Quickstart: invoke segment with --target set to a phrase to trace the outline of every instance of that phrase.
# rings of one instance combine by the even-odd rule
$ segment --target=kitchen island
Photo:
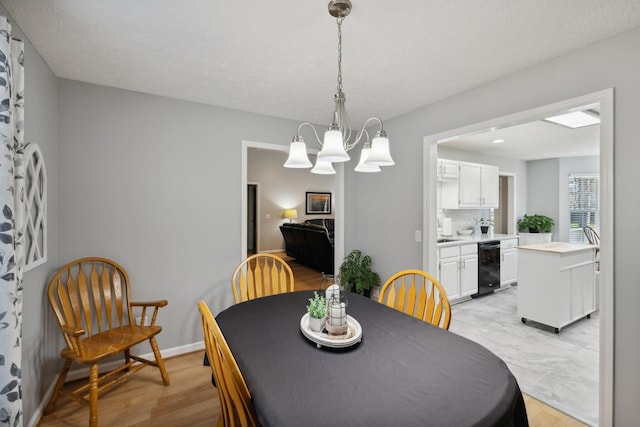
[[[595,246],[562,242],[552,242],[518,246],[518,315],[524,324],[529,319],[553,327],[555,332],[559,333],[561,328],[583,317],[589,317],[595,310]]]

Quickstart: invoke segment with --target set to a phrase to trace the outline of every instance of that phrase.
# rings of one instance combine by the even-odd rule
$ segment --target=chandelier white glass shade
[[[310,127],[316,140],[322,147],[317,156],[316,165],[311,169],[312,173],[328,174],[335,173],[332,163],[345,162],[351,160],[348,152],[356,146],[360,141],[364,140],[359,162],[354,171],[361,172],[380,172],[380,166],[389,166],[395,164],[391,156],[389,148],[389,142],[381,120],[376,117],[367,119],[360,130],[352,135],[351,124],[345,106],[346,99],[342,89],[342,74],[341,70],[342,58],[342,35],[341,26],[344,19],[351,11],[351,2],[347,0],[332,0],[328,7],[330,14],[337,19],[338,33],[338,63],[337,92],[334,98],[335,105],[331,123],[324,134],[324,139],[320,139],[315,128],[311,123],[305,122],[300,124],[290,145],[289,156],[283,167],[292,168],[308,168],[312,166],[307,154],[306,145],[300,131],[305,126]],[[366,127],[372,121],[378,122],[379,128],[371,142]]]

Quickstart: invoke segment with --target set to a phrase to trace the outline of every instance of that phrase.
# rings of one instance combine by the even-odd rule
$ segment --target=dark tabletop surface
[[[234,305],[219,314],[216,318],[245,378],[257,412],[263,426],[442,426],[527,426],[526,410],[517,382],[503,361],[481,345],[447,331],[440,329],[356,294],[349,293],[347,312],[359,322],[363,331],[363,341],[348,349],[318,348],[300,332],[300,321],[312,292],[302,291],[257,299]]]

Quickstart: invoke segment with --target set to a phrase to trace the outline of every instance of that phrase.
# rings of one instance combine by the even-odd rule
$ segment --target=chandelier
[[[290,145],[289,156],[283,167],[292,168],[308,168],[313,166],[308,157],[305,143],[300,133],[301,129],[306,126],[312,129],[316,140],[322,147],[318,154],[315,166],[311,169],[311,173],[322,174],[336,174],[332,163],[349,161],[350,157],[347,152],[354,148],[362,139],[364,143],[360,155],[359,163],[354,170],[360,172],[380,172],[380,166],[388,166],[396,164],[390,156],[389,142],[381,120],[375,116],[366,120],[361,129],[356,133],[351,131],[351,124],[345,106],[346,99],[342,89],[342,23],[351,10],[351,2],[347,0],[331,0],[328,6],[329,14],[336,18],[338,30],[338,62],[337,91],[334,97],[335,106],[331,123],[325,132],[323,140],[320,139],[317,131],[311,123],[305,122],[299,125]],[[366,126],[372,122],[378,122],[379,129],[371,141]]]

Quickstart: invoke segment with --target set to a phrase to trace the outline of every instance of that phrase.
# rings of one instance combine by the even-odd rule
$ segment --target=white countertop
[[[490,241],[510,239],[514,238],[518,238],[518,235],[502,234],[474,234],[466,236],[464,235],[446,236],[439,236],[438,239],[451,239],[454,241],[439,243],[437,243],[437,247],[445,247],[468,244],[473,243],[480,243]]]
[[[565,253],[581,251],[590,249],[594,251],[596,247],[592,245],[562,242],[550,242],[546,243],[542,243],[519,246],[516,248],[527,250],[541,251],[559,253]]]

